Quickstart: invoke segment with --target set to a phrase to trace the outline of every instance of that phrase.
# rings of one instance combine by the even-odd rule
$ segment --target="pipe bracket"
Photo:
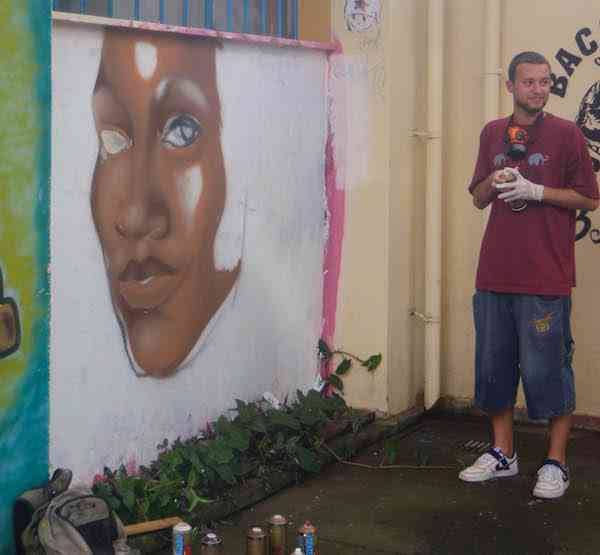
[[[441,320],[430,315],[427,315],[416,310],[411,310],[409,314],[412,316],[416,317],[424,322],[424,323],[429,324],[437,324],[441,323]]]
[[[410,135],[412,137],[417,137],[422,140],[427,140],[440,139],[442,135],[435,134],[427,130],[424,130],[412,129]]]

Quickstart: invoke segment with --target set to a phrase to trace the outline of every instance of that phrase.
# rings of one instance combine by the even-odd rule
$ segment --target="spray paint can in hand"
[[[180,522],[174,526],[172,530],[172,537],[173,555],[192,555],[192,526],[184,522]]]
[[[248,530],[247,534],[246,555],[268,555],[268,539],[266,531],[261,526],[251,526]]]
[[[275,514],[269,520],[269,538],[270,542],[269,555],[286,555],[287,545],[287,520],[283,515]]]
[[[204,536],[201,541],[201,546],[200,551],[201,555],[218,555],[223,553],[222,546],[222,539],[216,533],[212,532],[207,532]]]
[[[318,555],[317,536],[316,527],[307,520],[298,530],[298,546],[301,548],[305,555]]]

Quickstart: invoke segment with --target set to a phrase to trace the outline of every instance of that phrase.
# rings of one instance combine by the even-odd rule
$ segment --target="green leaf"
[[[231,468],[227,465],[219,465],[214,468],[220,478],[229,484],[235,484],[236,480],[235,476]]]
[[[117,498],[113,496],[108,496],[110,497],[103,498],[105,499],[112,510],[117,511],[121,506],[121,501]]]
[[[234,454],[231,448],[223,442],[218,440],[215,440],[208,446],[207,451],[208,457],[211,462],[216,464],[210,465],[213,466],[220,464],[226,464],[233,458]]]
[[[341,376],[342,375],[346,374],[350,369],[352,365],[352,363],[351,359],[347,358],[346,358],[342,360],[342,361],[338,366],[335,371],[336,374]]]
[[[280,411],[273,411],[270,415],[270,419],[273,424],[286,427],[295,430],[301,429],[301,426],[297,419],[290,415],[284,412]]]
[[[122,499],[123,497],[123,502],[125,506],[130,512],[134,512],[136,498],[134,493],[132,489],[127,489],[123,492]]]
[[[374,355],[370,357],[365,362],[364,361],[362,365],[366,367],[368,371],[372,371],[376,369],[380,364],[382,360],[382,356],[383,355],[379,354],[378,355]]]
[[[243,429],[232,425],[227,433],[223,438],[223,440],[227,446],[231,448],[242,452],[248,449],[250,442],[250,433]]]
[[[319,357],[322,359],[326,360],[332,357],[332,353],[327,343],[322,339],[319,339],[318,345],[318,349]]]
[[[318,458],[315,453],[304,447],[300,445],[296,445],[295,450],[297,457],[298,463],[302,469],[308,472],[315,473],[319,472],[321,468]]]
[[[399,446],[397,440],[387,440],[384,444],[384,448],[385,456],[387,460],[388,464],[393,464],[395,461],[398,454],[398,450]]]
[[[212,503],[214,500],[204,497],[199,496],[192,487],[188,487],[185,491],[186,497],[190,505],[188,508],[188,512],[192,513],[199,504],[205,504]]]
[[[319,413],[307,410],[299,410],[297,413],[298,418],[303,425],[309,428],[315,427],[317,425],[323,422],[324,419]]]
[[[334,387],[340,391],[343,391],[343,383],[341,379],[336,375],[335,374],[331,374],[327,379],[326,381]]]
[[[222,416],[215,422],[215,429],[217,433],[223,435],[227,434],[230,429],[231,425],[231,423],[226,417]]]
[[[193,488],[193,487],[197,486],[200,480],[199,481],[198,475],[195,469],[193,467],[189,473],[187,480],[189,486]]]
[[[263,415],[258,415],[258,417],[249,424],[249,427],[252,431],[265,434],[267,433],[267,426]]]

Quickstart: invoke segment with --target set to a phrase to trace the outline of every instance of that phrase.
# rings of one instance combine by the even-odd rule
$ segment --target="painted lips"
[[[118,289],[121,297],[130,308],[136,310],[151,310],[163,304],[177,287],[178,278],[173,268],[153,258],[141,262],[130,261],[124,271],[118,277]]]

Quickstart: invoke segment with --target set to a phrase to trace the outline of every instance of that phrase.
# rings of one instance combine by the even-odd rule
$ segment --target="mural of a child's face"
[[[207,40],[148,33],[136,34],[108,29],[104,39],[101,62],[93,97],[93,108],[99,143],[99,153],[94,172],[91,199],[93,218],[103,251],[113,304],[122,327],[132,364],[153,377],[163,377],[173,374],[193,350],[205,328],[233,287],[239,272],[239,262],[232,268],[215,268],[214,242],[226,199],[226,179],[221,143],[221,109],[216,80],[215,59],[216,43]]]

